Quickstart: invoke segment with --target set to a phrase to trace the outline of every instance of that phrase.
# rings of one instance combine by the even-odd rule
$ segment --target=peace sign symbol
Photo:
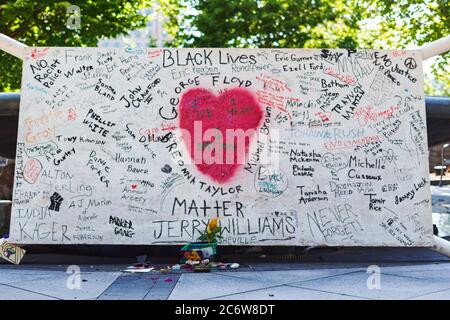
[[[410,57],[406,59],[405,59],[404,63],[407,68],[410,69],[415,69],[417,67],[417,63],[414,58]]]

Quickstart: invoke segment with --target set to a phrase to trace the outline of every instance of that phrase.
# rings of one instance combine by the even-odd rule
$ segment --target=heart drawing
[[[200,88],[194,88],[185,92],[181,98],[179,112],[183,139],[198,170],[219,183],[225,183],[233,177],[239,167],[244,163],[250,144],[250,139],[256,132],[263,117],[263,112],[253,94],[248,90],[241,88],[230,89],[217,96],[206,89]],[[234,135],[230,137],[228,128],[233,129]],[[243,132],[247,133],[245,135],[239,134]]]

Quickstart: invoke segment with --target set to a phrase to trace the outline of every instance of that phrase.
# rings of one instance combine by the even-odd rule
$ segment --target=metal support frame
[[[419,48],[422,53],[422,59],[426,60],[435,56],[440,55],[450,50],[450,35],[433,42],[426,44]],[[23,60],[25,57],[26,53],[25,53],[27,46],[5,35],[0,33],[0,49],[14,56]],[[433,244],[432,249],[446,256],[450,257],[450,241],[441,238],[434,235],[433,238]]]

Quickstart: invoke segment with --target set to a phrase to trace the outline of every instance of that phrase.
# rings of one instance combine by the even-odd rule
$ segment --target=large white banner
[[[421,58],[419,51],[346,50],[340,49],[217,49],[29,48],[23,67],[22,91],[10,240],[17,243],[67,244],[179,244],[196,240],[211,218],[219,217],[224,245],[304,245],[431,246],[432,228],[426,127]]]

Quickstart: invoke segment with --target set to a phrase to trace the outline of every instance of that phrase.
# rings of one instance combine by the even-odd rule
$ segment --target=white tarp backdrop
[[[190,49],[28,48],[24,63],[10,241],[18,243],[79,244],[178,244],[196,240],[211,218],[218,217],[223,230],[223,245],[302,245],[431,246],[432,226],[428,166],[428,153],[420,51],[311,49]],[[235,137],[228,139],[227,132],[231,129],[251,132],[241,141]],[[207,157],[223,160],[230,151],[232,163],[208,162]]]

